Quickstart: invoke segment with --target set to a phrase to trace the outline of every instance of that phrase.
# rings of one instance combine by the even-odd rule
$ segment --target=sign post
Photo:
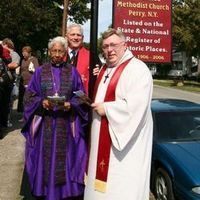
[[[90,66],[89,71],[90,75],[89,82],[89,95],[91,98],[93,94],[93,90],[96,77],[93,76],[93,69],[98,62],[99,64],[97,52],[98,33],[98,0],[94,0],[92,1],[91,2],[91,16],[90,33]]]

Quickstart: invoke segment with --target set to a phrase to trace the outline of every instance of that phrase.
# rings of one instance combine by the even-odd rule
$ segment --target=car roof
[[[176,111],[200,111],[200,104],[185,100],[179,99],[153,99],[151,105],[152,111],[155,112],[159,112]]]

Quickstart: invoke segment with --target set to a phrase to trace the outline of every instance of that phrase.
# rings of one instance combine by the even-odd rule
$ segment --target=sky
[[[100,33],[105,32],[103,31],[107,30],[108,26],[111,25],[112,21],[112,1],[114,0],[99,0],[99,8],[98,13],[99,11],[98,24],[98,36],[100,36]],[[90,21],[88,21],[83,25],[84,33],[84,40],[85,42],[89,42],[90,40]]]

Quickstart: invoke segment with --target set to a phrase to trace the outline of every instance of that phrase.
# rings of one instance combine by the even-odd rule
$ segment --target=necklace
[[[113,68],[112,67],[109,71],[107,67],[106,72],[106,74],[104,78],[105,78],[103,83],[105,83],[107,79],[108,79],[111,72],[112,72]]]
[[[52,67],[51,69],[52,78],[53,84],[53,89],[55,92],[54,96],[55,94],[55,96],[59,96],[58,92],[59,88],[59,86],[57,87],[56,81],[54,75]]]

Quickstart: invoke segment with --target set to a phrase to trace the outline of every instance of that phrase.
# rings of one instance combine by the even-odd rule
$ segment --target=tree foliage
[[[71,1],[69,0],[69,20],[71,21],[75,21],[76,23],[83,24],[83,22],[86,22],[90,17],[90,9],[87,5],[92,1],[90,0],[71,0]]]
[[[200,0],[174,0],[173,3],[172,15],[173,21],[173,42],[180,51],[186,51],[187,55],[190,56],[200,56],[200,39],[199,35],[200,31]]]
[[[34,50],[38,50],[43,51],[43,49],[47,47],[47,44],[50,38],[54,37],[61,34],[62,20],[63,10],[56,6],[55,2],[61,5],[63,4],[63,0],[51,1],[53,0],[0,0],[0,40],[6,37],[11,38],[15,44],[16,48],[20,53],[22,46],[27,45],[31,45]],[[69,16],[70,20],[79,23],[83,23],[88,19],[90,15],[90,11],[86,4],[91,0],[69,0]]]

